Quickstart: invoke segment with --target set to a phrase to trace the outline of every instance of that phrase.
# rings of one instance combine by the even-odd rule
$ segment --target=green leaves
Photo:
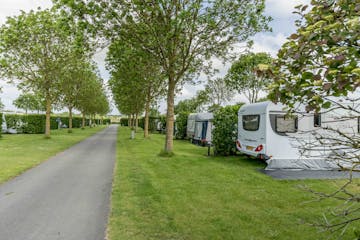
[[[329,96],[345,96],[350,92],[355,91],[360,80],[359,71],[360,54],[359,50],[360,14],[359,2],[350,0],[340,0],[325,4],[323,1],[313,1],[313,7],[311,11],[305,13],[302,6],[298,6],[301,11],[299,13],[304,19],[296,33],[292,34],[279,52],[277,61],[274,67],[275,77],[275,83],[271,88],[270,97],[275,101],[280,101],[288,105],[293,104],[297,101],[310,105],[310,109],[318,109],[323,106],[323,99]],[[290,88],[296,97],[289,96],[288,92]],[[321,97],[314,99],[314,95]]]
[[[270,78],[268,76],[269,71],[270,73],[269,64],[273,61],[269,54],[265,53],[248,53],[240,56],[238,60],[233,63],[227,74],[225,78],[226,85],[230,88],[235,90],[240,93],[244,93],[250,102],[256,102],[258,98],[258,94],[260,90],[264,90],[270,82]]]

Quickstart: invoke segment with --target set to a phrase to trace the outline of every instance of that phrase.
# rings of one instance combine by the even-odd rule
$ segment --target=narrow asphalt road
[[[34,168],[4,184],[0,185],[0,240],[104,240],[105,232],[109,210],[113,170],[115,161],[117,126],[111,126]]]

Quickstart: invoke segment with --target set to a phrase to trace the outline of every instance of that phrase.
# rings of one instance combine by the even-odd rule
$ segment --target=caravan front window
[[[249,131],[257,131],[259,129],[260,115],[243,115],[242,117],[243,129]]]

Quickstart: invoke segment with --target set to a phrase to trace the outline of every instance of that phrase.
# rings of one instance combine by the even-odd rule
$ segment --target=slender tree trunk
[[[136,113],[135,116],[135,132],[137,132],[138,124],[138,113]]]
[[[144,128],[144,138],[147,138],[149,135],[149,119],[150,103],[150,97],[148,96],[146,103],[145,109],[145,113]]]
[[[82,129],[85,129],[85,113],[82,113]]]
[[[46,99],[46,115],[45,132],[45,138],[50,138],[50,123],[51,107],[51,101],[49,96],[47,94]]]
[[[169,79],[167,97],[167,109],[166,128],[166,132],[165,147],[164,151],[167,153],[171,153],[173,151],[173,147],[174,121],[174,103],[175,87],[175,83],[174,79],[170,75]]]
[[[69,126],[68,133],[71,133],[72,131],[72,107],[69,107]]]
[[[128,127],[131,127],[131,115],[128,115]]]

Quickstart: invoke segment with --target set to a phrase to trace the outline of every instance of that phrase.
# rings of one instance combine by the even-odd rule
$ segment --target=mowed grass
[[[45,139],[43,134],[18,134],[12,135],[4,133],[0,139],[0,183],[1,183],[13,177],[18,175],[26,170],[35,166],[51,157],[75,144],[101,130],[104,129],[104,126],[99,126],[94,128],[86,128],[85,130],[77,129],[73,129],[73,133],[69,134],[66,129],[58,130],[51,130],[51,139]]]
[[[206,157],[207,149],[195,146],[185,141],[174,141],[175,156],[169,159],[157,156],[164,144],[164,135],[152,135],[150,139],[143,139],[141,134],[137,133],[137,138],[133,140],[129,139],[130,133],[128,129],[120,128],[118,138],[117,166],[115,172],[112,197],[112,205],[108,229],[108,240],[125,239],[129,240],[160,239],[295,239],[327,239],[328,233],[321,232],[305,223],[320,219],[327,208],[336,205],[333,201],[306,203],[313,199],[311,194],[300,189],[300,185],[306,184],[315,189],[324,191],[334,189],[344,181],[326,180],[317,180],[297,181],[275,180],[263,174],[259,170],[265,167],[264,163],[243,156],[229,157]],[[349,234],[343,239],[354,239],[353,235]]]

